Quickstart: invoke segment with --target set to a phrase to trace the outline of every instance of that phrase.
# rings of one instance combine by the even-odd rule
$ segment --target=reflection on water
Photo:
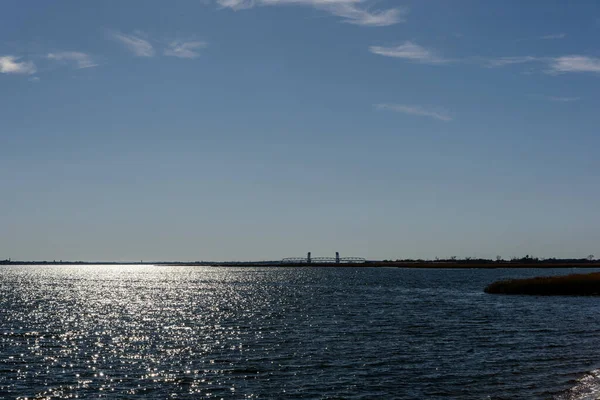
[[[125,266],[25,266],[0,269],[0,398],[65,398],[86,397],[129,398],[134,395],[152,398],[329,398],[477,398],[596,398],[599,378],[594,369],[600,367],[600,298],[572,298],[505,297],[482,294],[483,286],[501,277],[539,275],[539,271],[404,270],[390,269],[299,268],[295,269]]]
[[[600,398],[600,370],[594,370],[580,378],[572,388],[559,396],[558,399],[565,400],[569,399],[584,400],[596,400]]]

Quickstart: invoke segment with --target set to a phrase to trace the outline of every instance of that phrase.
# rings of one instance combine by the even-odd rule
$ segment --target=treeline
[[[66,265],[85,264],[90,264],[89,262],[79,261],[61,261],[63,260],[57,261],[56,260],[50,261],[12,261],[11,259],[8,259],[4,260],[0,260],[0,265],[5,265],[14,264],[23,265],[46,264],[56,264],[60,265],[62,264]]]
[[[522,257],[512,257],[509,259],[505,259],[498,255],[495,259],[491,259],[467,257],[461,259],[457,257],[428,259],[409,259],[383,260],[384,263],[457,263],[466,264],[470,263],[477,264],[497,264],[502,263],[506,264],[515,263],[521,264],[525,263],[564,264],[571,264],[594,263],[598,262],[592,254],[584,258],[544,258],[532,257],[529,255]]]

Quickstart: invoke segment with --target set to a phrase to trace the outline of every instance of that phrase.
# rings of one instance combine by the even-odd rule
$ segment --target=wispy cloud
[[[89,54],[78,52],[66,51],[68,52],[63,52],[49,53],[47,56],[48,59],[72,64],[78,69],[87,68],[98,66],[98,64],[94,62],[92,58]]]
[[[546,66],[545,72],[552,74],[573,73],[600,73],[600,58],[580,55],[567,55],[569,56],[549,57],[521,56],[517,57],[504,57],[495,59],[487,60],[486,65],[490,67],[502,67],[515,64],[534,63],[539,63]]]
[[[540,61],[541,59],[537,57],[531,56],[517,56],[515,57],[504,57],[493,59],[486,60],[485,64],[489,67],[502,67],[515,64],[520,64]]]
[[[333,3],[328,5],[326,1],[322,1],[324,4],[318,7],[328,11],[335,16],[343,18],[346,22],[357,25],[378,27],[376,26],[388,26],[405,21],[405,17],[408,12],[406,8],[395,8],[383,10],[370,11],[366,9],[360,8],[354,4],[348,3]]]
[[[557,34],[552,34],[541,36],[538,38],[544,40],[549,40],[562,39],[566,37],[567,35],[564,33],[559,33]]]
[[[217,3],[222,7],[226,8],[230,8],[237,11],[238,10],[248,9],[253,7],[257,4],[255,0],[217,0]]]
[[[412,115],[427,117],[447,122],[453,119],[447,112],[443,111],[427,109],[420,106],[409,105],[393,104],[376,104],[375,108],[379,110],[384,110],[402,113]]]
[[[368,49],[373,53],[382,56],[405,59],[414,62],[429,64],[440,64],[450,62],[450,60],[445,59],[436,54],[434,51],[428,49],[409,41],[407,41],[400,45],[392,47],[372,46]]]
[[[373,46],[369,47],[370,52],[383,56],[404,59],[409,61],[428,64],[460,63],[481,65],[490,68],[498,68],[521,64],[538,64],[538,67],[530,67],[527,73],[530,74],[537,70],[543,72],[556,75],[567,73],[600,73],[600,58],[582,55],[570,55],[554,57],[543,57],[531,55],[502,57],[496,58],[474,57],[470,57],[459,59],[451,59],[445,58],[439,55],[434,51],[423,47],[412,42],[407,41],[400,45],[393,47]]]
[[[216,0],[221,7],[228,8],[235,10],[240,10],[252,8],[256,6],[269,6],[286,5],[309,6],[326,11],[333,15],[341,18],[348,23],[365,26],[387,26],[403,22],[408,12],[406,8],[399,7],[380,10],[372,10],[366,6],[367,1],[363,0]]]
[[[207,43],[203,41],[172,41],[164,51],[164,55],[170,56],[190,59],[199,57],[200,55],[198,51],[199,50],[207,47]]]
[[[0,73],[11,74],[21,74],[30,75],[36,73],[36,67],[34,63],[30,61],[19,62],[20,57],[10,56],[0,56]]]
[[[544,96],[545,99],[556,102],[573,102],[578,101],[582,98],[578,97],[570,97],[552,96]]]
[[[155,51],[151,43],[140,36],[140,34],[125,34],[118,32],[111,32],[110,37],[119,42],[135,55],[141,57],[152,57],[155,55]]]
[[[518,42],[528,41],[545,40],[554,40],[563,39],[568,35],[565,33],[557,33],[553,34],[549,34],[540,36],[523,38],[516,40]]]
[[[578,55],[569,55],[551,59],[549,63],[549,72],[558,74],[561,73],[585,72],[590,73],[600,73],[600,58]]]

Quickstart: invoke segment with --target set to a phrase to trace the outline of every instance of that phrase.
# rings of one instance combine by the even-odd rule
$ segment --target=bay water
[[[499,279],[590,272],[576,269],[470,270],[371,268],[268,268],[133,266],[122,265],[42,266],[0,266],[0,399],[134,398],[333,399],[600,399],[600,298],[503,296],[484,294],[484,286]]]

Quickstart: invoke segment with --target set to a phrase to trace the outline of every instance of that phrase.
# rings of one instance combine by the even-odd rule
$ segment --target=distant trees
[[[540,260],[536,257],[531,257],[530,255],[526,255],[526,256],[522,258],[517,260],[517,261],[527,263],[537,262]]]
[[[461,257],[454,256],[446,257],[434,257],[430,259],[398,259],[394,260],[390,259],[383,260],[384,263],[438,263],[461,264],[492,264],[496,263],[517,264],[532,264],[541,263],[545,264],[586,263],[598,263],[600,266],[600,259],[596,259],[595,255],[591,254],[585,257],[577,258],[543,258],[532,256],[528,254],[522,257],[513,256],[509,258],[504,258],[499,255],[493,258],[482,258],[469,256]]]

